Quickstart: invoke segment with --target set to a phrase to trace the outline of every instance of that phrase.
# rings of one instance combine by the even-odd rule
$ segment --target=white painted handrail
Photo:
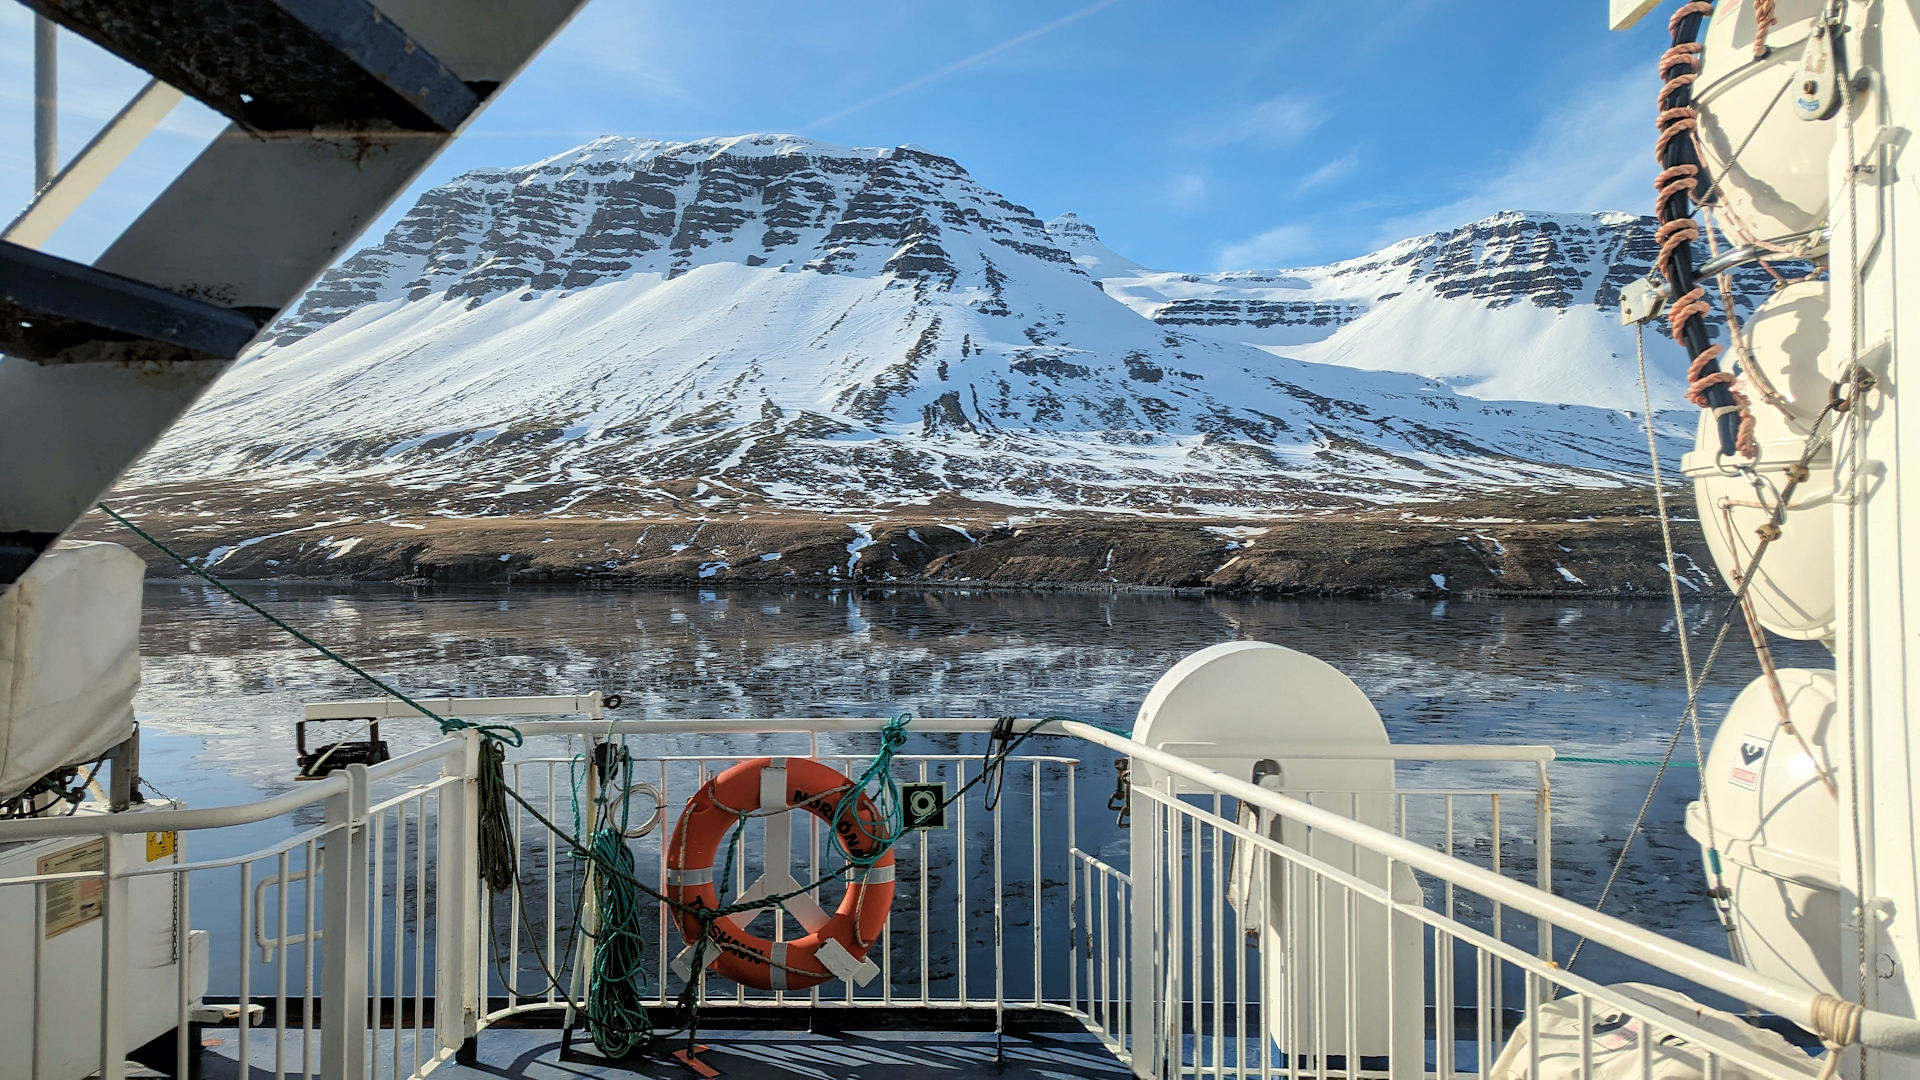
[[[603,714],[603,696],[597,691],[582,695],[463,698],[418,696],[413,699],[441,716],[465,719],[578,715],[599,719]],[[381,720],[393,718],[413,718],[428,720],[414,706],[392,697],[309,703],[303,707],[303,719],[310,721],[335,720]]]
[[[250,803],[197,809],[176,809],[51,818],[34,818],[0,821],[0,843],[62,837],[223,828],[260,822],[289,813],[294,809],[323,802],[347,789],[348,779],[341,771],[319,779],[301,783],[285,792]],[[459,739],[446,739],[367,768],[368,782],[377,782],[409,771],[419,765],[453,756],[462,748]]]
[[[1063,722],[1059,730],[1210,787],[1219,792],[1468,889],[1611,948],[1812,1029],[1814,998],[1805,989],[1764,977],[1730,961],[1654,933],[1336,814],[1084,723]],[[1871,1048],[1910,1053],[1920,1052],[1920,1020],[1869,1011],[1861,1016],[1860,1043]]]

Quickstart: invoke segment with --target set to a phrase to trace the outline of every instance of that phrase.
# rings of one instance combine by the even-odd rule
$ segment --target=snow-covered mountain
[[[1089,226],[1068,218],[1048,226],[944,157],[917,148],[847,149],[784,135],[680,143],[604,138],[530,166],[475,171],[426,194],[383,240],[344,261],[175,428],[128,482],[267,490],[297,504],[303,493],[348,486],[444,513],[619,512],[670,499],[767,502],[806,508],[868,508],[956,495],[1007,505],[1246,513],[1426,497],[1495,485],[1611,485],[1641,478],[1646,448],[1635,416],[1631,342],[1603,310],[1622,281],[1645,271],[1644,230],[1633,218],[1501,217],[1315,271],[1197,277],[1148,271],[1105,249]]]
[[[1049,224],[1049,231],[1110,294],[1161,326],[1212,339],[1250,344],[1279,355],[1364,369],[1414,372],[1444,381],[1463,394],[1486,399],[1516,399],[1637,410],[1642,406],[1631,329],[1618,324],[1620,287],[1645,274],[1655,253],[1651,220],[1613,212],[1589,215],[1506,212],[1453,230],[1406,240],[1362,258],[1305,269],[1187,274],[1146,269],[1105,247],[1092,227],[1069,213]],[[1675,364],[1649,366],[1656,408],[1680,408],[1685,387]]]

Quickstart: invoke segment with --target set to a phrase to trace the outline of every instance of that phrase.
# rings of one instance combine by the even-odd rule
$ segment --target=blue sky
[[[605,133],[676,139],[777,130],[858,146],[914,143],[955,158],[975,176],[1046,219],[1071,209],[1097,226],[1109,245],[1147,266],[1194,271],[1312,264],[1361,254],[1402,237],[1462,223],[1501,209],[1647,211],[1651,204],[1654,63],[1663,46],[1663,17],[1622,35],[1607,32],[1602,0],[1556,0],[1523,8],[1474,0],[1185,0],[970,0],[964,4],[742,0],[728,4],[595,0],[422,178],[420,189],[477,166],[524,164]],[[49,246],[63,254],[91,258],[220,125],[216,117],[189,102]],[[31,167],[29,19],[25,7],[0,3],[0,204],[13,209],[27,201]],[[63,34],[63,151],[71,153],[144,80],[141,75]]]

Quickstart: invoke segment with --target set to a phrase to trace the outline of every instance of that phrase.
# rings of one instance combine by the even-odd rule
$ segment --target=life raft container
[[[836,828],[842,847],[857,859],[870,857],[885,844],[886,827],[870,798],[862,792],[851,814],[836,823],[834,813],[853,782],[844,774],[812,758],[759,758],[740,762],[708,780],[687,803],[668,843],[665,893],[675,905],[674,918],[690,947],[702,934],[701,920],[685,908],[719,907],[714,870],[718,850],[744,816],[803,808]],[[838,978],[863,983],[878,970],[865,956],[881,935],[894,894],[894,855],[889,845],[867,869],[850,871],[845,895],[831,917],[816,918],[803,938],[777,943],[745,930],[750,914],[714,920],[707,944],[708,962],[715,972],[742,985],[767,990],[800,990]],[[770,853],[765,881],[788,881],[784,850]],[[797,918],[803,905],[789,905]]]

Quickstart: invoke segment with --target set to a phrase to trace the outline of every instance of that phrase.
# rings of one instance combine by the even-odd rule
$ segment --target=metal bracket
[[[1651,278],[1643,278],[1630,283],[1622,288],[1620,296],[1621,323],[1625,325],[1643,323],[1657,317],[1665,307],[1670,289],[1665,281]]]
[[[248,1027],[258,1028],[264,1020],[265,1006],[258,1003],[209,1005],[197,1002],[189,1008],[189,1021],[193,1023],[220,1025],[236,1025],[244,1014],[248,1019]]]

